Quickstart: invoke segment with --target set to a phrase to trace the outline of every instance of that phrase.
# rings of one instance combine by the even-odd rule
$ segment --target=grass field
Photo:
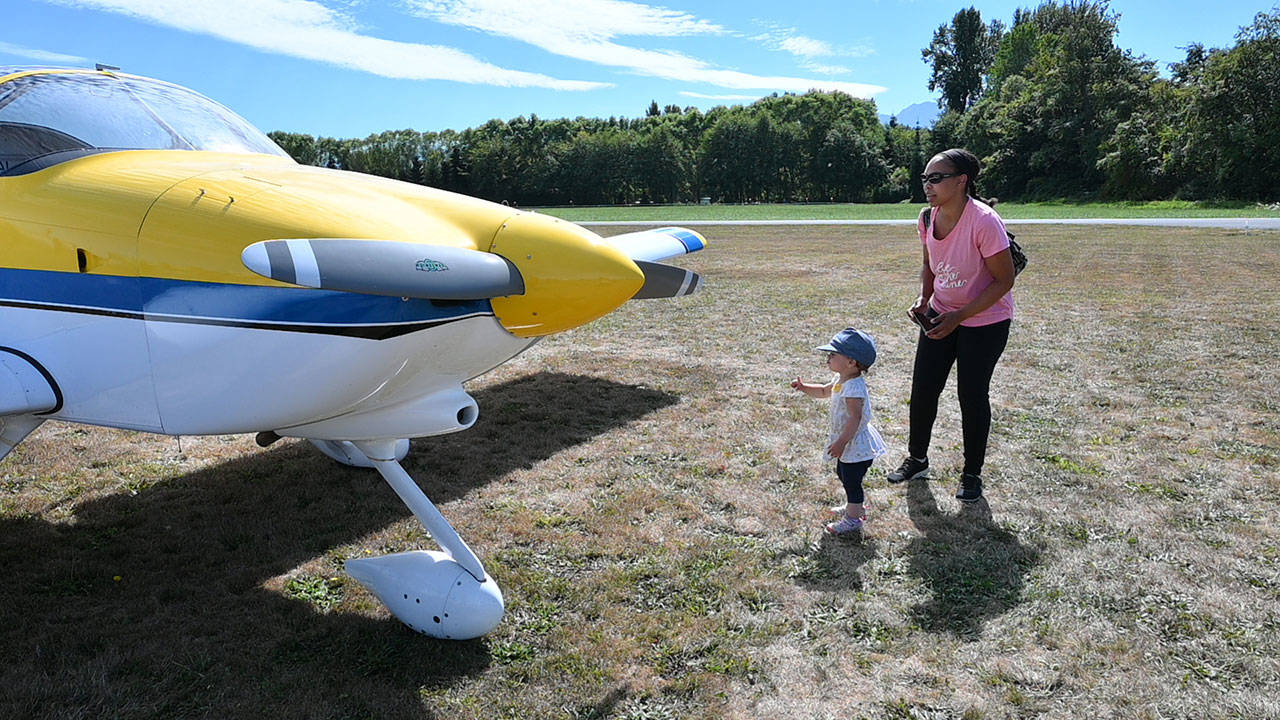
[[[677,222],[736,220],[911,220],[918,216],[923,204],[832,204],[683,205],[654,206],[570,207],[543,208],[538,211],[576,222],[600,221]],[[1280,218],[1280,210],[1251,203],[1206,203],[1187,201],[1153,201],[1148,202],[1076,203],[1055,202],[1035,203],[1001,202],[998,207],[1002,216],[1009,219],[1137,218],[1171,217],[1182,218],[1254,217]]]
[[[993,385],[994,424],[985,502],[963,509],[952,497],[961,460],[955,390],[945,392],[931,456],[935,479],[888,487],[883,478],[904,449],[914,332],[902,315],[913,297],[919,250],[909,227],[787,227],[708,230],[709,249],[682,262],[706,275],[706,291],[679,301],[638,301],[582,329],[552,338],[469,387],[481,405],[481,421],[467,433],[417,441],[405,465],[478,553],[506,593],[508,616],[490,636],[469,642],[432,641],[404,627],[340,569],[345,558],[432,546],[422,529],[375,473],[339,467],[298,441],[258,450],[249,437],[169,438],[48,423],[0,465],[0,717],[11,718],[1081,718],[1280,718],[1280,295],[1280,233],[1042,225],[1019,234],[1032,262],[1017,286],[1018,319]],[[817,345],[849,323],[875,335],[881,356],[869,379],[879,425],[893,453],[873,468],[867,483],[871,520],[860,542],[825,538],[820,527],[842,495],[832,472],[820,462],[826,407],[789,389],[792,377],[822,378]]]

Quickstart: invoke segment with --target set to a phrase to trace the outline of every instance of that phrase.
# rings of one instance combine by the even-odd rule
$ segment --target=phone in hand
[[[920,327],[923,332],[928,332],[933,329],[936,325],[933,319],[938,313],[932,307],[928,307],[927,313],[922,313],[912,310],[911,315],[912,321]]]

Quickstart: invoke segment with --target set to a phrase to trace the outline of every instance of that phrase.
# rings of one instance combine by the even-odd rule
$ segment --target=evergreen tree
[[[985,89],[987,75],[995,59],[996,52],[1004,32],[1003,24],[997,21],[984,25],[979,11],[972,7],[957,13],[949,24],[939,26],[929,47],[922,50],[922,59],[933,67],[928,90],[941,90],[940,107],[949,112],[962,113],[967,110],[981,98]]]

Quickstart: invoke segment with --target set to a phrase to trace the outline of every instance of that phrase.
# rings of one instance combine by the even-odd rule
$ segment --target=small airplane
[[[657,262],[705,248],[703,236],[680,227],[650,230],[604,238],[567,221],[413,184],[296,163],[264,134],[226,108],[184,87],[100,67],[96,69],[0,67],[0,460],[47,419],[174,435],[255,433],[264,448],[281,437],[304,438],[339,463],[377,469],[442,549],[347,560],[346,568],[410,628],[433,637],[460,639],[482,636],[501,622],[503,595],[483,564],[400,465],[412,438],[462,431],[474,425],[479,409],[462,384],[506,362],[545,336],[589,323],[633,299],[689,295],[702,285],[697,273]]]

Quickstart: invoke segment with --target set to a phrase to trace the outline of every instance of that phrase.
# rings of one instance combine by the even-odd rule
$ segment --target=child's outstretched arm
[[[830,383],[823,385],[812,383],[805,383],[798,377],[791,383],[791,387],[812,397],[819,398],[825,398],[830,397],[832,386]]]
[[[854,438],[861,423],[864,403],[863,398],[853,398],[845,397],[845,402],[849,412],[849,417],[837,439],[826,449],[829,456],[839,459],[843,454],[848,444]]]

